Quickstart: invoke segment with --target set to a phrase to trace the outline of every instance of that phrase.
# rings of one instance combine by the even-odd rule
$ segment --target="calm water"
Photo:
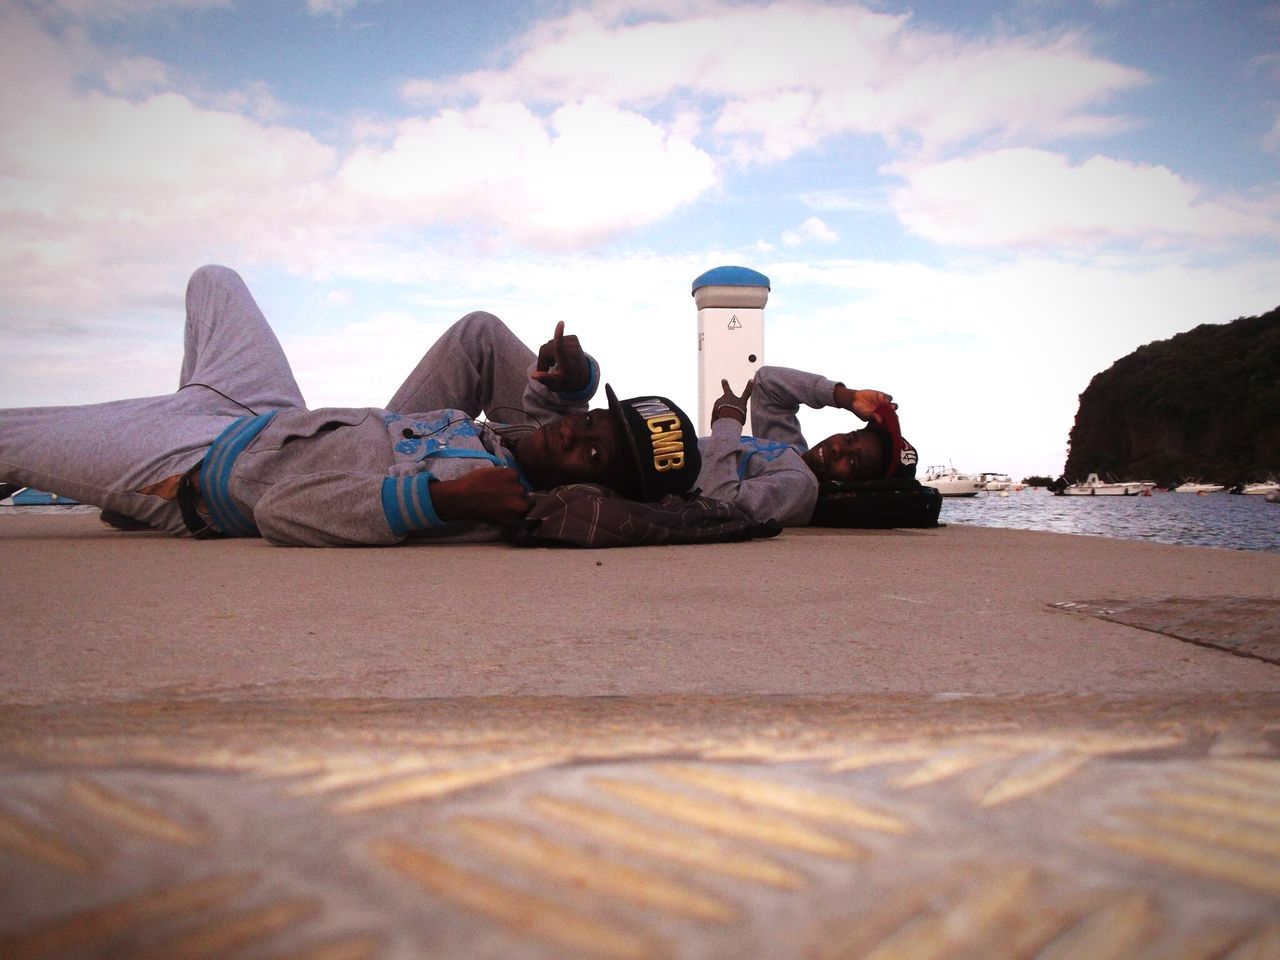
[[[940,519],[944,523],[1051,531],[1170,543],[1280,552],[1280,504],[1268,503],[1264,497],[1221,493],[1202,495],[1159,493],[1144,497],[1089,497],[1055,496],[1041,490],[1028,489],[1005,497],[987,492],[971,498],[944,498]]]

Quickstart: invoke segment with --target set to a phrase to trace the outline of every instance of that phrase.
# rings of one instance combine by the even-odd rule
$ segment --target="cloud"
[[[936,266],[892,261],[803,258],[753,264],[769,276],[773,287],[766,312],[767,362],[813,370],[848,383],[888,390],[899,403],[904,434],[920,449],[924,464],[954,461],[960,469],[1017,471],[1019,476],[1061,470],[1078,396],[1092,376],[1141,345],[1205,323],[1221,323],[1275,308],[1280,270],[1274,257],[1243,258],[1228,266],[1194,267],[1181,258],[1113,257],[1106,261],[1074,262],[1038,255],[1010,257],[970,257]],[[822,437],[847,427],[838,413],[800,410],[806,436]]]
[[[911,233],[939,243],[960,246],[1077,246],[1122,241],[1157,242],[1175,240],[1280,237],[1280,219],[1251,211],[1244,202],[1206,198],[1204,190],[1161,165],[1143,165],[1097,155],[1076,166],[1061,154],[1030,148],[1010,148],[934,164],[892,166],[907,182],[891,198],[900,221]]]
[[[401,88],[410,103],[477,102],[518,99],[549,103],[571,102],[590,96],[615,104],[645,107],[694,99],[708,112],[712,128],[739,161],[776,162],[833,137],[849,134],[873,135],[929,154],[975,138],[1055,138],[1110,133],[1127,126],[1129,121],[1093,111],[1119,93],[1146,82],[1144,73],[1094,56],[1082,35],[1015,36],[973,40],[922,25],[907,16],[880,13],[859,5],[783,0],[769,4],[741,5],[702,0],[677,18],[665,2],[601,2],[538,24],[511,45],[507,66],[464,74],[447,81],[413,80]]]
[[[413,223],[443,223],[502,230],[534,246],[571,247],[656,221],[710,189],[717,182],[714,161],[685,138],[669,132],[643,116],[593,100],[562,106],[544,120],[520,103],[487,101],[468,111],[447,110],[434,117],[403,120],[390,147],[365,146],[355,151],[343,167],[339,182],[354,196],[379,201],[382,215]]]
[[[12,12],[0,16],[0,216],[0,271],[6,314],[42,315],[47,308],[102,311],[107,301],[124,308],[160,290],[177,288],[192,266],[208,259],[269,258],[295,262],[328,245],[324,238],[351,226],[324,187],[337,165],[333,150],[302,131],[258,122],[239,113],[202,107],[180,93],[154,90],[167,76],[165,65],[143,58],[110,58],[86,46],[75,32],[65,40],[46,32],[34,19]],[[129,93],[127,98],[82,82],[85,76],[99,77],[104,70],[111,87]]]
[[[810,242],[829,244],[838,242],[840,236],[818,217],[814,216],[804,221],[799,227],[794,230],[786,231],[782,236],[782,242],[785,246],[794,247]]]
[[[306,6],[309,13],[315,16],[331,16],[337,19],[367,0],[306,0]]]

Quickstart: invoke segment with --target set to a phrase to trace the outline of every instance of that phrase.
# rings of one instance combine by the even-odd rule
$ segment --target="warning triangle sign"
[[[741,329],[742,325],[735,314],[731,318],[728,324],[728,329],[732,330],[735,329]]]

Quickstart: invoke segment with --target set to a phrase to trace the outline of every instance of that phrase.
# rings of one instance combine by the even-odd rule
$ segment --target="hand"
[[[747,402],[753,390],[754,380],[748,380],[743,393],[740,397],[733,393],[727,379],[722,379],[723,395],[713,404],[711,418],[712,422],[722,418],[732,419],[741,424],[745,424],[746,418]]]
[[[561,320],[556,326],[553,338],[541,347],[538,354],[536,370],[531,374],[532,378],[542,383],[550,389],[559,392],[572,392],[584,389],[590,381],[591,372],[589,360],[580,345],[576,335],[564,336],[564,324]]]
[[[892,395],[873,389],[852,390],[842,385],[837,385],[833,393],[833,399],[836,406],[852,412],[863,421],[878,420],[874,415],[874,411],[883,404],[890,404],[895,411],[899,406],[892,402]]]
[[[434,509],[441,520],[468,520],[500,525],[511,524],[523,518],[532,506],[532,499],[521,483],[517,472],[510,468],[497,468],[481,467],[453,480],[430,482],[429,487]]]

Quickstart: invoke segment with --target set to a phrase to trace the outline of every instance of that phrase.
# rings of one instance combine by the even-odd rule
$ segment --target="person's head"
[[[631,499],[655,502],[670,493],[682,493],[693,487],[701,466],[694,425],[679,407],[664,397],[648,396],[619,401],[610,386],[605,385],[609,408],[568,415],[541,427],[519,440],[515,456],[528,480],[538,490],[573,483],[594,483],[604,485]]]
[[[833,435],[825,439],[802,455],[804,460],[820,482],[844,482],[863,481],[883,478],[886,474],[888,459],[884,438],[888,432],[868,427],[859,430]]]
[[[902,437],[896,410],[891,404],[883,404],[874,412],[877,418],[860,430],[830,436],[804,454],[803,458],[820,482],[850,482],[876,480],[891,477],[914,478],[918,456],[914,447]]]

